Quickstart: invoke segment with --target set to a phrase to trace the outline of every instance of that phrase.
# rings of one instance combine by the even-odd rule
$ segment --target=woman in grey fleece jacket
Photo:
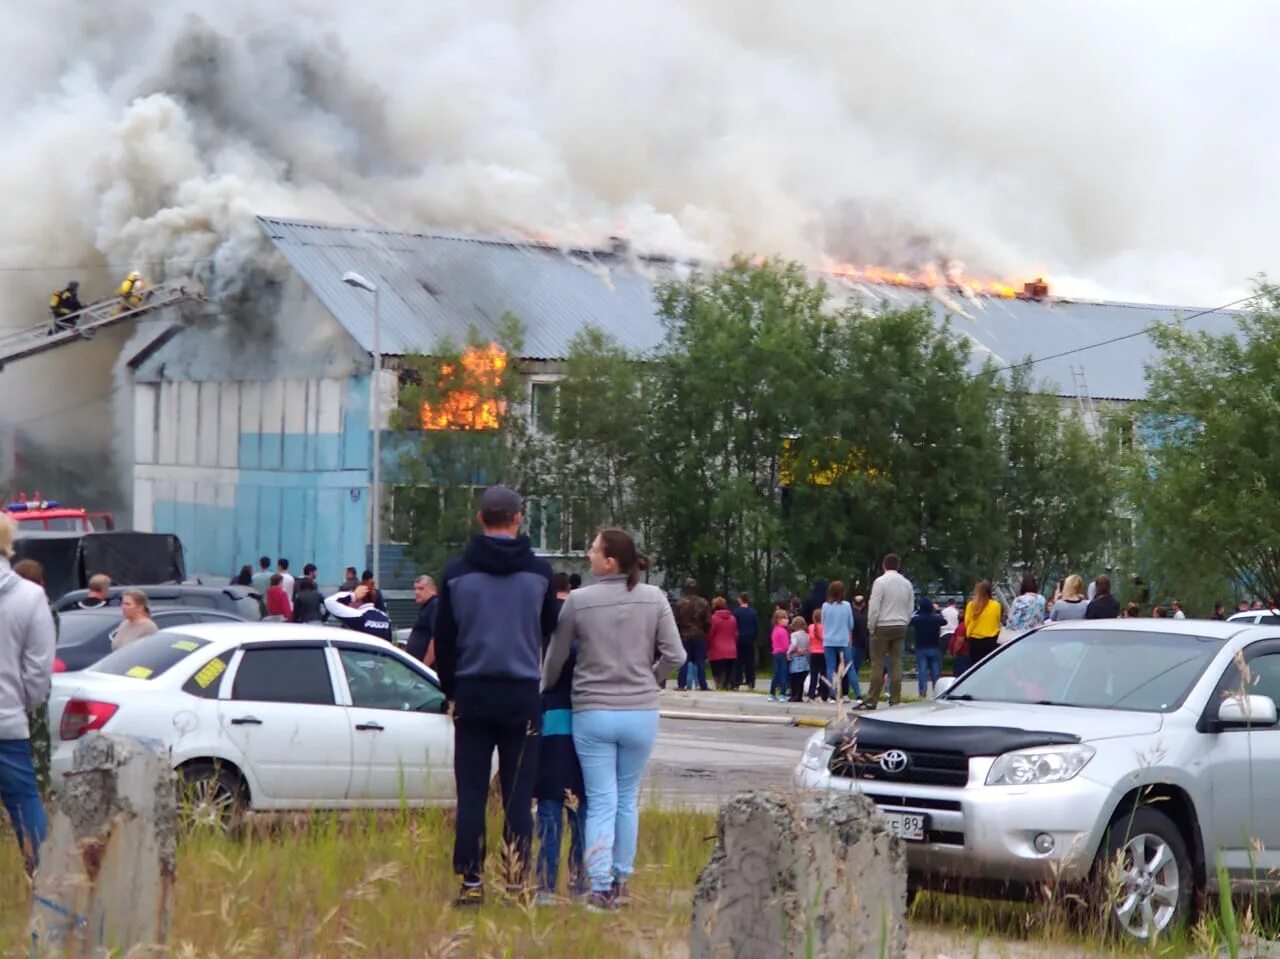
[[[575,643],[578,655],[572,683],[573,737],[582,769],[587,802],[585,833],[586,867],[592,890],[587,906],[597,910],[612,909],[626,901],[626,883],[633,872],[638,832],[638,790],[641,777],[655,743],[658,729],[659,682],[684,663],[685,655],[668,600],[659,588],[638,584],[638,573],[648,568],[648,559],[638,556],[632,536],[619,529],[605,529],[596,538],[587,554],[598,583],[569,593],[543,663],[543,691],[553,688]]]

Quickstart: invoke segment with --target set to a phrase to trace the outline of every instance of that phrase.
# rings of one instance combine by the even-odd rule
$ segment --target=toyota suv
[[[944,679],[937,699],[868,714],[828,727],[808,740],[795,777],[802,787],[859,792],[870,798],[905,844],[911,887],[1017,898],[1051,883],[1101,883],[1112,926],[1125,936],[1144,941],[1188,920],[1196,891],[1216,889],[1220,865],[1234,886],[1265,890],[1280,862],[1280,819],[1270,807],[1280,789],[1280,737],[1276,704],[1280,699],[1280,627],[1193,620],[1108,620],[1051,624],[1005,645],[953,683]]]

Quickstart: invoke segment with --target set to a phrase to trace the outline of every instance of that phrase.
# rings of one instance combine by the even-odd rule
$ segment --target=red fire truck
[[[56,500],[28,499],[22,494],[15,501],[7,504],[6,511],[9,516],[18,526],[19,531],[97,532],[114,530],[114,518],[110,512],[91,512],[79,507],[63,507]]]

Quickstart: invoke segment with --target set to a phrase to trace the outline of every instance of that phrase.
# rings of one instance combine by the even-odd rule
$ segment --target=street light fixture
[[[380,508],[381,474],[380,437],[382,423],[381,408],[381,382],[382,356],[380,346],[380,304],[379,289],[377,285],[359,273],[348,271],[341,277],[345,284],[373,294],[373,389],[372,393],[373,417],[373,456],[371,490],[372,538],[372,570],[375,581],[381,589],[380,566]]]

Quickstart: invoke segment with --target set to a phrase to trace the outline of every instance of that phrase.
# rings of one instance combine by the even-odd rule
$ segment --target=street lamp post
[[[378,286],[360,274],[348,271],[343,277],[343,283],[372,293],[373,299],[373,380],[372,401],[373,431],[372,472],[370,502],[372,518],[372,570],[375,582],[381,588],[380,565],[380,531],[381,457],[380,453],[381,415],[381,384],[382,356],[380,346],[380,299]]]

